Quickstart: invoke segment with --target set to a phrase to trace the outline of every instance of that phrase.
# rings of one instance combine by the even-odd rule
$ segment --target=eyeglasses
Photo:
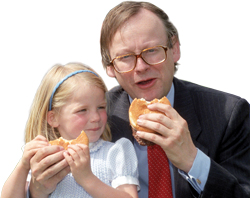
[[[120,56],[115,57],[110,63],[118,73],[124,73],[132,71],[136,66],[137,60],[139,57],[143,59],[143,61],[152,66],[152,65],[156,65],[161,63],[165,61],[167,57],[166,52],[168,48],[165,46],[156,46],[142,50],[140,54],[136,55],[137,54],[128,54]]]

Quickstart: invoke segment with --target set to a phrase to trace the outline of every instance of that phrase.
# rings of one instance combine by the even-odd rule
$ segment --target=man
[[[130,2],[123,2],[109,12],[104,21],[101,34],[101,45],[102,61],[108,75],[117,79],[120,86],[113,88],[109,93],[110,106],[109,111],[109,120],[114,141],[124,136],[130,139],[134,143],[139,161],[139,169],[141,189],[138,197],[148,197],[148,178],[147,151],[133,139],[128,119],[128,110],[130,102],[135,98],[144,98],[149,101],[155,98],[168,97],[173,107],[161,104],[152,105],[150,109],[164,112],[165,116],[157,114],[149,114],[142,117],[138,120],[140,125],[157,131],[162,136],[138,131],[137,135],[162,147],[170,162],[173,196],[178,197],[238,197],[250,197],[250,128],[248,103],[241,98],[179,80],[174,78],[175,68],[180,57],[179,39],[177,31],[164,12],[150,3]]]
[[[137,133],[138,136],[151,141],[162,148],[169,161],[171,175],[172,193],[174,198],[205,197],[218,197],[237,198],[250,196],[250,131],[249,108],[248,104],[244,99],[183,81],[174,77],[175,67],[180,57],[179,38],[176,28],[169,22],[168,17],[162,10],[149,3],[129,2],[124,2],[112,9],[105,18],[102,28],[101,37],[101,50],[103,64],[109,76],[116,78],[120,85],[109,92],[109,121],[114,141],[122,137],[127,137],[134,143],[139,161],[140,185],[139,197],[147,197],[149,192],[147,148],[139,145],[134,141],[128,119],[128,108],[133,98],[143,98],[150,100],[167,96],[173,106],[156,104],[148,108],[162,111],[167,116],[160,116],[153,114],[140,117],[139,124],[155,130],[163,136],[141,132]],[[32,179],[31,177],[30,192],[33,197],[47,197],[55,188],[57,184],[70,171],[59,148],[50,146],[38,151],[31,161]]]

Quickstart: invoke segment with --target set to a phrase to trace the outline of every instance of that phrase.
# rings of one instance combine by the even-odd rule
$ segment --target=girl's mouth
[[[89,129],[88,130],[93,132],[97,131],[102,127],[98,127]]]

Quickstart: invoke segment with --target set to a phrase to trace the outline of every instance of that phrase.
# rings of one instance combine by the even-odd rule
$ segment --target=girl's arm
[[[29,170],[26,169],[23,165],[21,161],[17,164],[17,165],[14,170],[5,183],[2,189],[1,197],[3,198],[8,197],[8,198],[13,197],[13,198],[17,197],[24,198],[26,197],[27,183],[26,181]]]
[[[45,137],[39,135],[33,140],[25,145],[24,153],[23,154],[22,158],[17,165],[14,170],[6,181],[2,189],[1,197],[4,198],[17,198],[24,198],[26,197],[27,187],[28,186],[26,181],[30,168],[30,160],[34,155],[38,149],[43,147],[49,145]]]
[[[116,197],[123,198],[138,198],[137,190],[137,186],[128,184],[122,185],[116,188],[114,188],[104,183],[92,173],[90,165],[90,158],[89,149],[86,145],[80,144],[78,145],[69,145],[69,147],[68,151],[64,153],[65,158],[70,166],[71,170],[72,173],[77,183],[83,187],[92,197],[97,198],[109,197],[110,198],[118,198]]]

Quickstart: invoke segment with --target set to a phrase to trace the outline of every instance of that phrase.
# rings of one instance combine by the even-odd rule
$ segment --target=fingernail
[[[141,124],[142,122],[143,121],[139,118],[137,121],[137,124]]]
[[[65,150],[64,147],[60,146],[60,150],[63,151],[61,150]]]
[[[143,117],[143,115],[141,115],[137,118],[140,119],[144,118]]]

